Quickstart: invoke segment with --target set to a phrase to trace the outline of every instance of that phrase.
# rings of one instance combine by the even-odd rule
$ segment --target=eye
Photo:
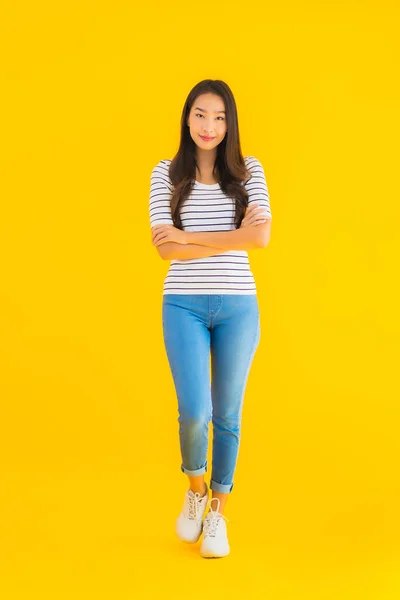
[[[203,117],[203,115],[199,113],[196,113],[195,116],[199,116]],[[225,120],[224,117],[218,116],[220,117],[216,117],[219,119]]]

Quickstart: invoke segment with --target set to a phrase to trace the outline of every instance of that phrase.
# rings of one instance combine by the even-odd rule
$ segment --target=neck
[[[196,154],[196,159],[198,167],[200,171],[209,172],[213,170],[217,154],[217,152],[215,148],[211,150],[205,150],[197,147]]]

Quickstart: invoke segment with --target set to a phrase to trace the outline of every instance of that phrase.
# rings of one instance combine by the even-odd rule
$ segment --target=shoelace
[[[210,511],[205,518],[203,524],[203,534],[208,536],[215,537],[217,531],[217,527],[219,522],[221,518],[225,519],[226,521],[230,520],[222,514],[215,511]]]
[[[195,492],[194,496],[187,494],[188,498],[188,518],[197,520],[199,515],[199,502],[200,500],[204,500],[204,496],[201,496],[199,492]]]
[[[221,518],[225,519],[226,521],[231,522],[224,514],[218,512],[220,502],[218,498],[218,508],[214,511],[211,507],[211,501],[215,499],[214,497],[210,502],[210,510],[206,516],[203,522],[203,532],[205,536],[215,537],[217,530],[218,524]]]

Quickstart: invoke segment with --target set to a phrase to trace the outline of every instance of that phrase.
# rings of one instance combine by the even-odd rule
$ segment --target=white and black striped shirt
[[[228,250],[209,257],[186,259],[172,259],[164,281],[163,294],[256,294],[256,286],[246,250]],[[204,184],[196,181],[193,189],[179,211],[184,231],[227,231],[235,229],[235,200],[226,196],[222,191],[219,184]],[[170,199],[173,187],[169,175],[170,158],[159,162],[153,169],[151,174],[149,208],[150,220],[150,227],[161,224],[174,224],[171,216]],[[246,156],[244,160],[253,177],[244,185],[249,195],[249,204],[256,202],[268,213],[267,217],[272,218],[267,185],[263,168],[259,160],[253,156]]]

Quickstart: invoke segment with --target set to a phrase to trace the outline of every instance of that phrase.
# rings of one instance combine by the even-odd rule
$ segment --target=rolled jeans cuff
[[[200,467],[199,469],[193,470],[186,469],[182,463],[181,467],[181,471],[186,474],[190,476],[196,476],[201,475],[207,472],[207,466],[208,468],[207,461],[206,461],[204,466]]]

